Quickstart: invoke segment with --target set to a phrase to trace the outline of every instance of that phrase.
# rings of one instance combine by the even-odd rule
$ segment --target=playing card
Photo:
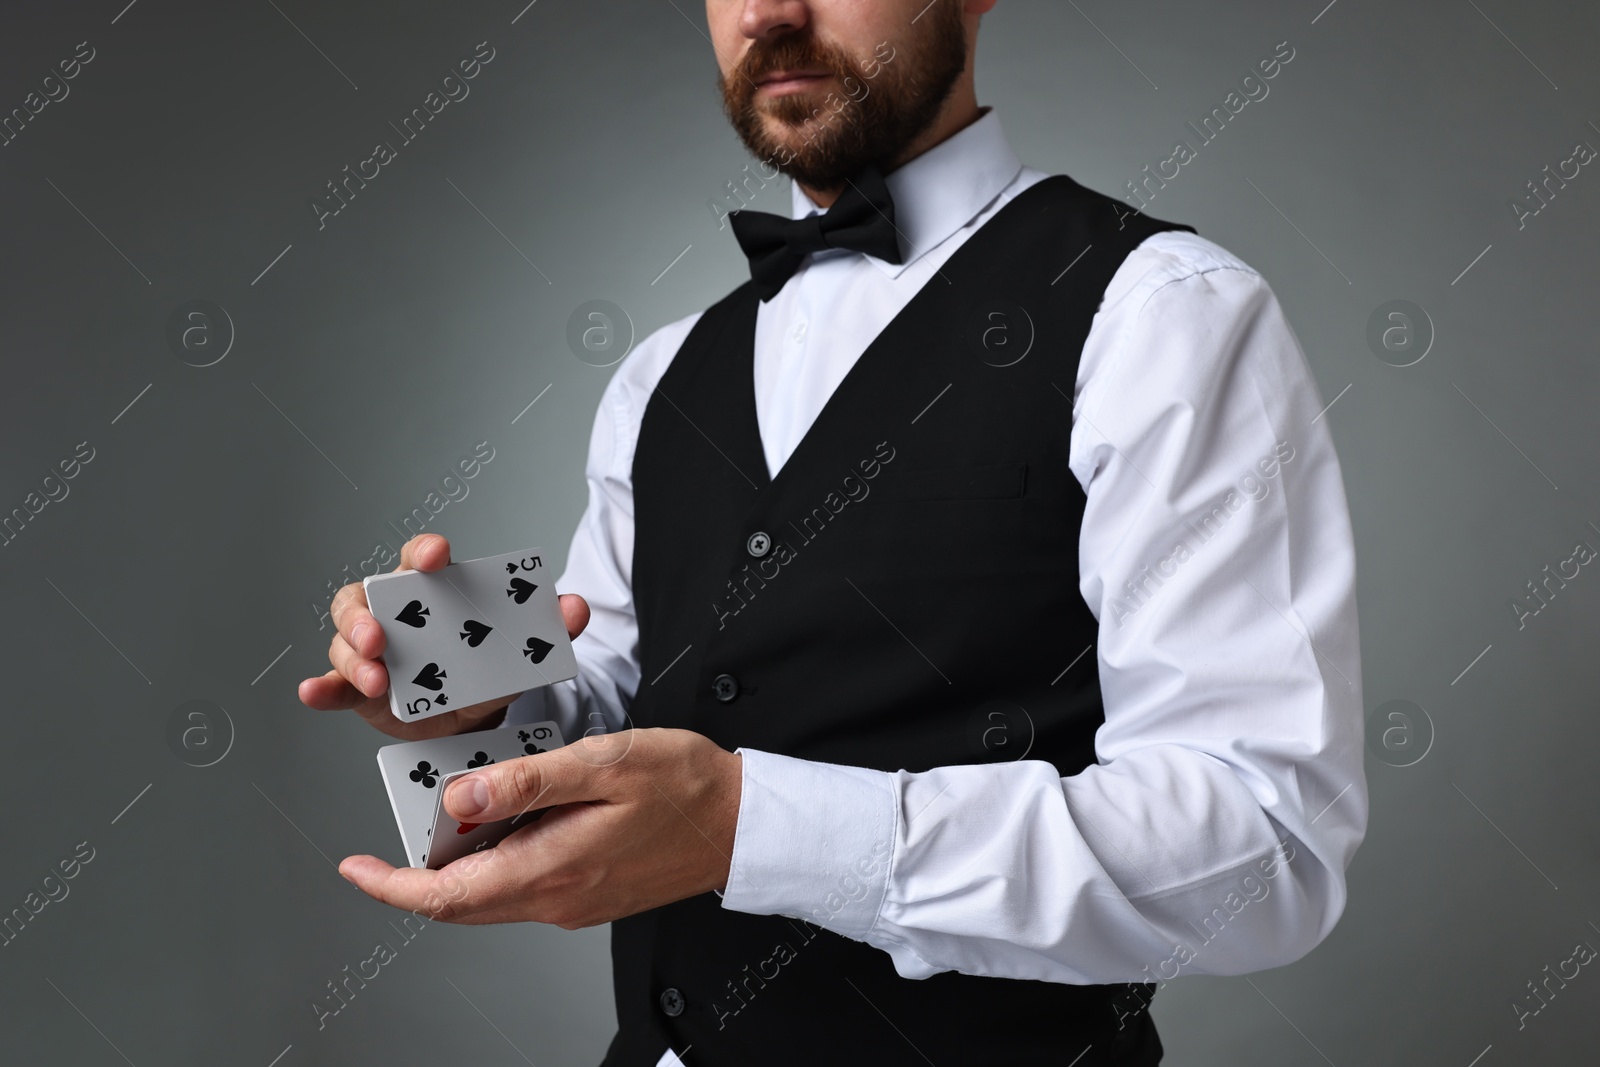
[[[390,674],[390,711],[401,721],[419,720],[458,708],[514,696],[528,690],[575,677],[577,668],[553,584],[538,548],[452,564],[437,572],[400,571],[367,577],[364,582],[369,608],[384,630],[387,645],[381,658]]]
[[[430,838],[445,777],[453,773],[560,747],[566,743],[553,721],[472,732],[386,746],[377,751],[377,760],[405,848],[408,866],[423,867],[427,862]]]
[[[449,775],[441,781],[440,793],[430,834],[430,846],[424,862],[427,869],[438,870],[457,859],[496,845],[512,832],[541,818],[549,808],[539,808],[518,814],[512,818],[488,823],[459,823],[444,809],[442,801],[444,788],[458,778],[472,772],[464,770]]]
[[[512,651],[518,678],[525,682],[517,692],[576,676],[577,666],[560,608],[553,575],[545,566],[538,548],[468,561],[460,564],[452,578],[453,589],[496,631],[483,636],[479,649],[495,645],[498,633],[500,650]]]

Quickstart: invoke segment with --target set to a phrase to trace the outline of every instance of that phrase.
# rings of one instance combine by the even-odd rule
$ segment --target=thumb
[[[570,638],[575,638],[584,631],[591,617],[590,609],[585,599],[577,594],[561,594],[558,599],[561,612]]]
[[[397,569],[412,569],[425,572],[437,571],[450,563],[450,546],[447,539],[436,533],[426,533],[415,536],[403,545],[400,554],[400,560]]]
[[[594,769],[563,748],[504,761],[454,780],[443,797],[444,810],[459,821],[481,823],[507,819],[532,810],[598,798],[594,780]]]

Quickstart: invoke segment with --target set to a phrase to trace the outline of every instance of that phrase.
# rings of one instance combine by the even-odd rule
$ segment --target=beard
[[[842,47],[816,38],[809,26],[774,39],[755,41],[732,73],[717,79],[726,114],[747,149],[759,160],[807,186],[822,189],[837,188],[871,162],[885,170],[913,140],[930,128],[966,66],[966,41],[960,5],[948,0],[935,4],[907,42],[891,42],[896,49],[887,62],[871,59],[865,69],[877,71],[870,79],[863,71],[864,65]],[[764,74],[780,70],[827,70],[831,76],[819,80],[815,88],[772,98],[759,97],[755,81]],[[769,127],[774,121],[782,130],[775,135]]]

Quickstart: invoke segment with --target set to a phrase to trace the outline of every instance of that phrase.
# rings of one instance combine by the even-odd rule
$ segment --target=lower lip
[[[761,91],[774,95],[778,95],[813,88],[829,76],[823,75],[812,76],[802,76],[762,83],[759,87]]]

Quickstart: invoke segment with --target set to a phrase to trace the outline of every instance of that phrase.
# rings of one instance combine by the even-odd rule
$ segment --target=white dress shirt
[[[1290,963],[1330,931],[1345,906],[1344,872],[1367,827],[1353,543],[1342,479],[1317,386],[1275,296],[1257,272],[1205,237],[1169,231],[1146,239],[1115,272],[1086,340],[1073,386],[1069,464],[1088,498],[1077,543],[1081,595],[1100,623],[1094,649],[1061,648],[1062,671],[1098,671],[1106,717],[1095,738],[1097,763],[1068,778],[1038,759],[887,773],[743,749],[743,790],[724,909],[801,917],[884,950],[908,979],[946,971],[1071,983],[1160,982],[1181,974],[1232,975]],[[776,476],[836,386],[870,342],[978,227],[1046,173],[1021,165],[992,110],[887,177],[906,262],[896,265],[844,249],[815,254],[757,315],[753,371],[758,420],[769,473]],[[593,619],[575,643],[580,676],[515,700],[507,723],[555,718],[569,736],[622,727],[641,676],[630,578],[634,529],[630,474],[640,419],[652,392],[699,313],[656,330],[620,363],[595,416],[586,469],[590,497],[557,588],[586,597]],[[877,843],[893,852],[865,878],[854,867]],[[1063,248],[1042,271],[1064,270],[1080,250]],[[793,217],[819,209],[794,185]]]

